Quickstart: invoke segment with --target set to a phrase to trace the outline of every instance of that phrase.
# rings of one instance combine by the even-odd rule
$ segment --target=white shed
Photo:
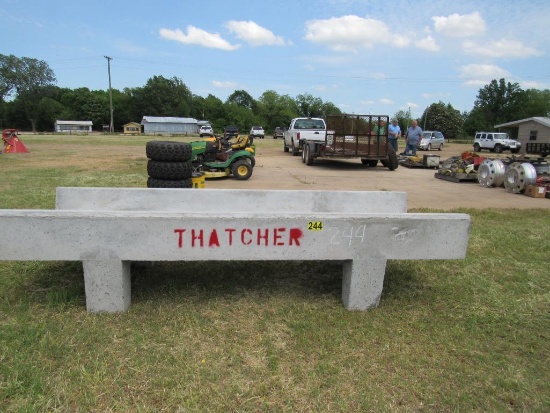
[[[193,118],[167,117],[160,117],[144,116],[141,122],[145,134],[194,134],[198,132],[198,121]]]
[[[54,127],[54,132],[73,133],[83,133],[92,132],[92,128],[93,122],[91,121],[74,121],[56,120]]]

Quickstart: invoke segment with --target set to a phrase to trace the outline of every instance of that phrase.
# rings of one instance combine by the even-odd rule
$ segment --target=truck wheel
[[[249,179],[252,174],[253,168],[249,162],[245,160],[241,159],[232,164],[231,169],[233,175],[236,179],[241,180],[245,180]]]
[[[500,144],[496,144],[494,148],[494,152],[497,153],[501,153],[503,152],[503,148]]]
[[[304,163],[309,166],[311,166],[313,163],[313,159],[314,159],[311,154],[312,153],[314,144],[312,143],[308,143],[303,149],[303,153]]]
[[[289,152],[289,147],[287,146],[285,141],[283,137],[283,144],[284,152],[287,152],[285,153]]]
[[[305,163],[306,161],[305,157],[306,153],[304,152],[306,152],[306,148],[308,144],[307,142],[303,142],[303,147],[301,156],[302,160],[302,163]]]
[[[443,142],[438,149],[440,151],[442,151],[443,147]]]
[[[159,161],[177,161],[182,162],[190,160],[192,155],[192,147],[190,143],[166,141],[149,141],[146,145],[146,154],[149,159]]]
[[[388,148],[388,162],[387,166],[390,171],[392,171],[398,168],[398,158],[396,153],[394,149],[392,148]]]
[[[475,143],[473,148],[475,152],[479,152],[481,149],[480,145],[477,143]]]
[[[294,141],[292,141],[292,146],[291,148],[292,156],[296,156],[299,155],[299,148],[296,148],[294,144]]]
[[[193,165],[189,161],[183,162],[173,162],[149,160],[147,164],[147,172],[150,177],[159,179],[178,180],[191,178],[194,171]]]

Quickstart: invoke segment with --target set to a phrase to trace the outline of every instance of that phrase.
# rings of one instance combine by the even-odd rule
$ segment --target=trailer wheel
[[[394,149],[392,148],[388,148],[388,159],[387,166],[390,171],[392,171],[398,168],[398,158],[396,153]]]
[[[149,159],[159,161],[177,161],[182,162],[190,160],[192,155],[192,147],[190,143],[166,141],[149,141],[146,145],[146,154]]]
[[[361,159],[362,164],[367,166],[370,167],[376,167],[378,163],[378,160]]]
[[[314,143],[309,142],[303,149],[303,155],[304,163],[309,166],[313,165],[313,159],[314,159],[311,154],[313,150],[314,144]]]

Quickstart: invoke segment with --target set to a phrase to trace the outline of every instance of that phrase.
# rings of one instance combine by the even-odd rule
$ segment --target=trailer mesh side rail
[[[376,115],[357,115],[343,114],[341,115],[329,115],[326,119],[327,135],[326,142],[325,155],[329,156],[350,157],[363,157],[367,158],[386,157],[388,153],[387,128],[389,123],[389,117]]]

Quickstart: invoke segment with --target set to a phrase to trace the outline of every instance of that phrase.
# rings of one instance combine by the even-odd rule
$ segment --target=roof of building
[[[193,118],[170,117],[159,117],[147,116],[143,116],[141,123],[143,124],[146,123],[174,123],[193,124],[197,124],[197,120]]]
[[[505,127],[513,127],[518,126],[523,123],[531,121],[534,121],[543,125],[547,127],[550,127],[550,117],[530,117],[532,118],[528,118],[516,121],[501,124],[493,126],[496,128]]]
[[[70,121],[60,120],[56,120],[56,124],[61,125],[80,125],[89,126],[93,125],[93,122],[91,121]]]

